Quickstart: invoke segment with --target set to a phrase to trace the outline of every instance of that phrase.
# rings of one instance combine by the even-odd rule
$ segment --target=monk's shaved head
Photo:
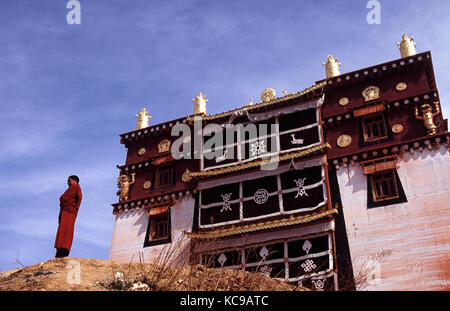
[[[75,175],[72,175],[68,177],[73,180],[78,184],[79,184],[79,177]]]

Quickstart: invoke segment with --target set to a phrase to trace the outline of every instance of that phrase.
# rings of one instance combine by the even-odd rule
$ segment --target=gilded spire
[[[408,38],[406,34],[403,34],[402,36],[402,40],[401,42],[397,42],[397,44],[400,50],[401,56],[401,58],[408,57],[416,54],[416,44],[413,37],[409,38]]]
[[[138,115],[136,115],[137,119],[137,123],[136,130],[148,127],[149,125],[149,119],[152,117],[148,115],[148,113],[144,107],[141,112],[140,111]]]
[[[339,63],[337,57],[335,60],[332,55],[328,55],[326,64],[322,62],[322,63],[325,68],[326,72],[326,79],[340,75],[340,66],[341,64]]]
[[[192,100],[194,103],[194,115],[197,114],[201,114],[206,115],[206,102],[210,101],[209,100],[205,98],[205,94],[204,96],[200,91],[194,100],[193,98]]]

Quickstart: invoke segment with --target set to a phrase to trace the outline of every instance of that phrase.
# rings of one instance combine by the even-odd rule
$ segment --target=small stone
[[[150,289],[148,285],[144,283],[138,282],[136,284],[135,282],[130,290],[133,291],[149,291]]]

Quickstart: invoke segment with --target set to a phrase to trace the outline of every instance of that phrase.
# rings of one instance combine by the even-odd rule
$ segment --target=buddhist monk
[[[69,255],[73,239],[75,222],[82,199],[82,193],[79,184],[79,178],[75,174],[69,177],[67,182],[69,187],[60,197],[60,211],[58,219],[58,228],[54,247],[57,249],[55,258],[67,257]]]

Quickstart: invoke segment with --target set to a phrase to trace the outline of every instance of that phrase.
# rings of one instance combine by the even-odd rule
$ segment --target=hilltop
[[[296,291],[305,289],[294,286],[258,273],[253,273],[237,270],[223,270],[207,268],[201,265],[195,265],[179,267],[173,267],[142,263],[123,263],[106,260],[69,257],[52,259],[41,263],[0,273],[0,291],[92,291],[125,290],[206,291],[216,290],[237,291]]]

